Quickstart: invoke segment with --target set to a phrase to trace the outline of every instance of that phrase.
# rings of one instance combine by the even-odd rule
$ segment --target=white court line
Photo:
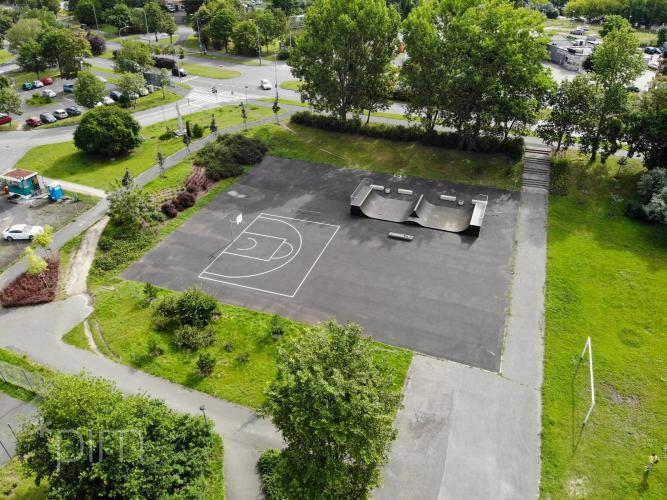
[[[249,224],[244,229],[244,230],[239,233],[215,258],[202,272],[203,273],[207,272],[207,271],[225,252],[229,247],[237,241],[237,239],[245,233],[247,229],[249,229],[259,217],[259,215]]]
[[[340,228],[339,225],[325,223],[314,221],[264,213],[260,213],[223,251],[209,266],[199,274],[198,278],[207,280],[230,285],[255,291],[257,291],[290,298],[294,298],[328,247]],[[256,222],[259,217],[273,220],[288,219],[312,224],[316,224],[335,228],[335,230],[318,255],[295,290],[292,294],[287,294],[250,286],[238,283],[225,281],[219,279],[202,276],[205,274],[224,277],[215,273],[208,272],[208,270],[213,264],[226,250],[239,237]],[[294,258],[274,269],[257,275],[269,273],[281,268],[290,263]],[[297,233],[301,238],[301,233],[297,229],[290,225]],[[298,251],[295,256],[300,252],[302,244],[302,238]],[[278,219],[272,219],[274,217]]]
[[[239,251],[248,251],[254,249],[258,244],[257,240],[256,240],[253,238],[249,238],[247,239],[252,241],[252,242],[251,246],[246,248],[238,248]]]
[[[294,251],[294,247],[289,243],[287,241],[283,241],[283,242],[273,253],[269,259],[270,260],[280,260],[288,257],[291,256]],[[290,251],[284,255],[280,257],[275,257],[276,254],[284,244],[290,247]]]

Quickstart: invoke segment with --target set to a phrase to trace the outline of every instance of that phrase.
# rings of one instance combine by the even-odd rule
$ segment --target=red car
[[[41,120],[37,117],[31,117],[26,120],[26,125],[27,125],[34,128],[35,127],[42,125],[42,124]]]
[[[45,77],[40,80],[44,85],[50,85],[54,83],[53,79],[50,77]]]
[[[0,113],[0,125],[5,125],[3,124],[11,123],[12,119],[12,117],[5,113]]]

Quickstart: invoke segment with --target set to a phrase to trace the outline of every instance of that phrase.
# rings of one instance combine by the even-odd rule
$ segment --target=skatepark
[[[330,319],[359,322],[376,339],[432,356],[452,360],[493,371],[499,371],[511,272],[519,194],[509,191],[345,169],[270,156],[154,248],[124,273],[124,277],[180,291],[194,284],[223,301],[308,322]],[[359,185],[390,187],[390,194],[375,188],[366,193],[354,214]],[[411,233],[412,241],[393,240],[388,234],[396,231]]]

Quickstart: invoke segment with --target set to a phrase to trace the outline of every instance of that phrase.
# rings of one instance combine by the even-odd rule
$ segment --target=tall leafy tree
[[[549,99],[550,113],[549,118],[537,128],[537,133],[547,144],[556,146],[556,151],[568,148],[576,142],[576,133],[581,125],[591,113],[595,103],[595,90],[591,85],[590,79],[586,76],[577,76],[571,81],[562,81],[557,90]]]
[[[310,102],[316,109],[333,112],[344,121],[349,113],[359,114],[377,105],[375,98],[380,92],[372,92],[367,88],[370,83],[387,89],[388,68],[396,52],[398,42],[397,35],[399,23],[398,13],[387,5],[385,0],[318,0],[306,13],[305,28],[297,46],[291,51],[289,62],[295,77],[304,81],[300,91],[303,100]]]
[[[236,23],[232,36],[234,43],[234,49],[238,54],[247,55],[256,55],[258,48],[258,28],[254,20],[250,19]]]
[[[0,11],[0,43],[4,41],[6,32],[11,28],[14,22],[13,17],[5,11]]]
[[[76,84],[74,94],[75,101],[80,105],[90,108],[94,107],[96,103],[101,101],[106,92],[106,87],[104,83],[98,79],[96,75],[89,71],[81,71],[78,75],[77,83]]]
[[[0,88],[0,112],[10,114],[22,115],[21,107],[23,103],[20,96],[12,86],[8,86]]]
[[[131,9],[124,3],[116,3],[112,8],[106,11],[104,15],[105,19],[105,22],[114,26],[119,30],[124,27],[131,25]]]
[[[667,168],[667,77],[662,76],[655,79],[650,90],[642,95],[638,103],[630,113],[625,138],[629,146],[629,154],[633,155],[636,153],[642,155],[644,164],[649,169],[654,169],[659,167]]]
[[[37,77],[39,78],[41,72],[48,68],[48,63],[43,54],[42,46],[35,40],[28,40],[22,44],[18,51],[17,62],[20,68],[27,72],[31,72],[36,73]]]
[[[289,16],[294,14],[298,11],[299,7],[299,0],[272,0],[271,4],[274,8],[282,10],[285,14]]]
[[[120,91],[124,93],[129,99],[132,94],[138,94],[139,92],[145,85],[144,77],[138,73],[125,72],[127,73],[122,73],[117,82],[118,87]]]
[[[74,134],[74,143],[77,148],[88,153],[99,154],[104,156],[111,157],[127,153],[141,144],[140,125],[128,111],[114,106],[95,108],[86,113]]]
[[[42,23],[36,19],[20,19],[9,29],[8,29],[5,36],[9,44],[9,49],[16,52],[25,41],[37,39],[42,31],[43,27]]]
[[[603,44],[595,50],[592,60],[593,70],[591,76],[597,90],[597,98],[593,111],[582,124],[580,146],[583,152],[591,155],[591,161],[595,160],[599,151],[603,162],[621,146],[624,117],[628,110],[628,92],[625,88],[640,75],[644,65],[641,55],[636,52],[639,42],[637,36],[629,27],[614,29],[605,36]]]
[[[158,33],[160,30],[162,19],[163,12],[159,4],[153,1],[149,1],[144,7],[145,19],[147,23],[148,27],[147,26],[148,31],[153,32],[155,37],[155,41],[158,42]]]
[[[115,66],[118,71],[125,71],[140,72],[145,68],[152,66],[153,62],[149,46],[142,42],[134,40],[125,40],[121,42],[121,48],[117,53],[115,59]]]
[[[228,8],[224,8],[219,10],[211,20],[207,28],[207,36],[224,44],[225,52],[228,52],[228,44],[234,30],[235,26],[238,21],[238,14],[234,9]]]
[[[387,462],[389,447],[396,434],[392,426],[394,414],[400,402],[400,395],[392,387],[392,376],[388,367],[375,358],[371,340],[363,336],[360,326],[354,324],[340,325],[329,322],[296,339],[279,353],[277,377],[267,392],[267,400],[262,411],[270,416],[282,435],[287,445],[282,452],[277,479],[287,498],[367,498],[370,491],[381,483],[381,467]]]
[[[52,29],[43,32],[39,41],[43,48],[43,53],[47,61],[55,63],[58,67],[63,78],[74,78],[81,68],[84,57],[91,57],[91,52],[90,45],[82,32],[76,31],[66,28]]]
[[[165,33],[170,36],[170,43],[173,43],[173,35],[177,32],[177,27],[176,22],[173,16],[166,12],[162,12],[159,29],[160,32]]]

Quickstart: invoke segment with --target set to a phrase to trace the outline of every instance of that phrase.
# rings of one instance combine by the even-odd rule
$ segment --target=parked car
[[[156,88],[154,85],[149,84],[149,85],[146,86],[146,91],[147,89],[148,93],[152,93],[155,92]]]
[[[114,104],[115,101],[111,98],[108,96],[104,96],[102,100],[102,103],[105,105],[109,105]]]
[[[104,77],[97,75],[97,79],[103,83],[107,83],[107,79],[104,78]]]
[[[94,107],[97,108],[105,105],[104,104],[102,101],[97,101],[99,102],[95,103]]]
[[[31,117],[26,120],[26,125],[27,125],[33,128],[43,125],[39,118],[35,117]]]
[[[56,97],[56,93],[52,90],[48,89],[46,89],[42,91],[42,97],[49,98],[54,98]]]
[[[3,124],[11,123],[12,119],[12,117],[5,113],[0,113],[0,125],[5,125]]]
[[[40,226],[34,226],[26,224],[17,224],[5,229],[2,234],[3,238],[7,241],[20,240],[27,240],[32,241],[35,236],[43,233],[44,229]]]
[[[135,92],[131,92],[128,94],[128,98],[133,101],[139,99],[139,94]]]
[[[174,76],[183,77],[187,76],[187,73],[185,69],[181,68],[172,68],[172,75]]]
[[[644,51],[647,54],[654,55],[663,53],[662,52],[659,48],[655,47],[646,47]]]
[[[626,87],[626,90],[637,93],[640,92],[640,88],[638,86],[634,85],[630,85]]]
[[[40,88],[44,87],[44,85],[40,80],[36,80],[32,82],[33,86],[33,88]]]
[[[67,83],[63,85],[63,91],[66,93],[73,93],[75,90],[75,84],[73,83]]]
[[[45,85],[50,85],[54,83],[54,82],[53,78],[49,77],[44,77],[39,81]]]
[[[22,84],[22,89],[26,91],[33,90],[33,82],[26,82]]]
[[[264,90],[270,90],[272,89],[272,85],[270,81],[267,79],[262,79],[260,82],[260,88]]]
[[[82,114],[82,113],[81,109],[76,106],[71,106],[65,109],[65,110],[69,116],[78,116]]]
[[[60,108],[56,110],[52,113],[55,118],[59,120],[67,118],[69,115],[65,109]]]
[[[576,29],[570,31],[571,34],[580,36],[585,34],[585,30],[584,30],[580,28],[576,28]]]
[[[110,91],[109,97],[115,101],[117,101],[122,98],[122,93],[119,91],[115,90],[111,92]]]
[[[143,96],[147,96],[149,93],[148,89],[146,87],[142,87],[144,88],[139,89],[139,95],[143,97]]]
[[[42,123],[53,123],[57,121],[57,120],[53,114],[46,112],[41,114],[40,115],[40,119]]]

